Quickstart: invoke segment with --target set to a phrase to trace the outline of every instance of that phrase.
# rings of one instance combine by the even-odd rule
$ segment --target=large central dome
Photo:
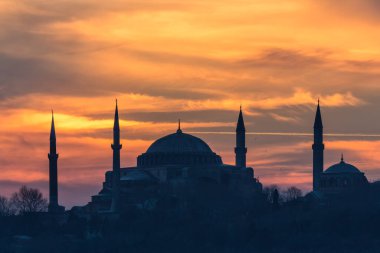
[[[204,141],[199,138],[189,134],[183,133],[180,129],[176,133],[168,135],[157,140],[149,147],[146,153],[154,153],[158,152],[169,153],[176,153],[197,152],[203,152],[212,153],[212,151],[208,145]]]
[[[178,129],[177,132],[163,137],[157,140],[147,149],[146,153],[144,153],[137,158],[137,163],[138,167],[151,167],[165,165],[184,165],[188,166],[197,165],[221,165],[222,163],[221,157],[214,153],[208,145],[201,139],[189,134],[183,133],[181,129]]]

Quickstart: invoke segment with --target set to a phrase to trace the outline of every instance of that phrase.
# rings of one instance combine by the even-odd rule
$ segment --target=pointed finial
[[[242,111],[242,105],[240,103],[240,111]]]
[[[344,162],[344,157],[342,152],[341,157],[341,162]]]
[[[182,120],[178,119],[178,126],[177,133],[182,133],[181,126],[181,121]]]
[[[318,107],[320,103],[320,98],[318,96]]]
[[[51,110],[52,114],[51,127],[50,136],[50,140],[55,140],[56,136],[55,138],[55,129],[54,118],[54,114],[53,109]]]

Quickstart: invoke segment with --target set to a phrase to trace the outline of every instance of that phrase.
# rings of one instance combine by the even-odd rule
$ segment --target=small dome
[[[341,162],[334,165],[333,165],[327,169],[324,173],[340,173],[338,174],[347,173],[362,173],[359,169],[352,165],[345,162],[342,155],[342,157]]]
[[[149,147],[146,153],[178,153],[199,152],[203,152],[212,153],[212,151],[208,145],[201,139],[189,134],[183,133],[180,129],[176,133],[168,135],[157,140]]]

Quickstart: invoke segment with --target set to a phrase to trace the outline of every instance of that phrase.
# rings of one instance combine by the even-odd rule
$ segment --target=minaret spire
[[[236,131],[239,132],[237,131],[241,131],[245,132],[245,126],[243,116],[242,110],[242,106],[240,106],[240,110],[238,118],[237,127]]]
[[[114,130],[117,129],[119,129],[119,122],[118,107],[118,102],[116,98],[115,102],[116,101],[115,113],[114,120]]]
[[[242,108],[240,105],[240,110],[237,123],[236,132],[236,137],[235,158],[235,166],[245,168],[246,166],[246,157],[247,149],[245,146],[245,128],[242,110]]]
[[[56,149],[56,138],[53,109],[52,111],[51,129],[50,134],[50,151],[48,155],[49,163],[49,200],[48,211],[52,213],[54,213],[59,212],[64,210],[64,207],[59,206],[58,201],[58,168],[57,163],[59,155],[57,154]]]
[[[317,110],[316,112],[314,124],[314,129],[323,129],[322,116],[321,117],[320,105],[319,98],[318,100]]]
[[[54,114],[53,110],[51,111],[52,115],[51,126],[50,136],[50,140],[56,140],[55,128],[54,119]]]
[[[118,107],[117,100],[116,98],[116,103],[114,119],[113,136],[113,144],[111,144],[111,148],[113,149],[113,175],[112,196],[112,200],[111,211],[115,212],[119,212],[120,210],[120,151],[122,147],[120,143],[120,131],[119,122]]]
[[[314,192],[319,190],[319,186],[320,176],[323,172],[324,162],[324,153],[323,132],[323,127],[319,98],[315,117],[314,126],[314,144],[312,145],[313,153],[313,188]]]

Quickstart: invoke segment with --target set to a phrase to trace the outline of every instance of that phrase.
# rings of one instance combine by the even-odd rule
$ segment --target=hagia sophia
[[[122,147],[120,140],[120,132],[118,106],[116,101],[113,132],[113,142],[111,146],[113,153],[113,162],[112,171],[105,172],[105,179],[99,193],[91,197],[91,201],[80,210],[90,213],[118,213],[131,207],[142,206],[153,209],[157,203],[157,194],[170,190],[174,198],[179,198],[181,189],[206,186],[211,187],[218,185],[240,193],[248,198],[261,193],[263,186],[255,176],[254,169],[246,166],[246,160],[247,148],[245,143],[246,133],[242,109],[240,107],[236,128],[235,165],[224,164],[221,156],[214,152],[206,142],[195,136],[185,133],[181,128],[180,120],[176,131],[153,142],[146,151],[137,157],[136,167],[120,168],[120,151]],[[312,165],[313,179],[313,193],[317,196],[327,197],[336,194],[348,192],[367,187],[369,183],[364,173],[354,166],[344,161],[343,154],[340,162],[324,170],[324,156],[323,129],[321,110],[318,102],[314,125],[313,161]],[[56,151],[56,139],[53,115],[52,118],[50,139],[49,168],[49,212],[55,213],[63,212],[64,208],[58,204],[58,174],[57,165],[58,155]]]

